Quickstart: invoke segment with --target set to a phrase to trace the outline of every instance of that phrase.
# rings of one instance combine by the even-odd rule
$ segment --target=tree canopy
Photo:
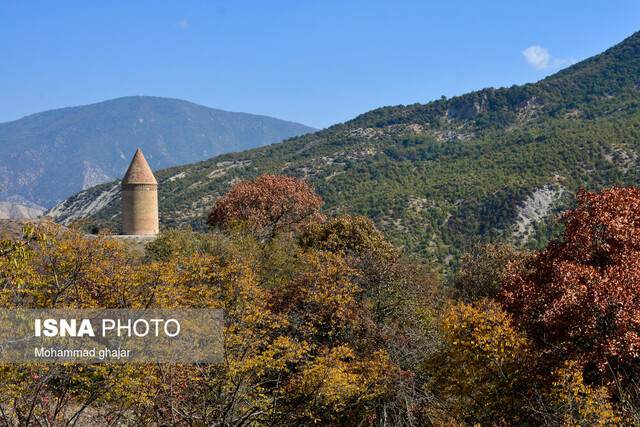
[[[567,211],[558,218],[565,228],[559,238],[550,242],[547,247],[531,256],[526,263],[527,272],[511,263],[504,282],[504,288],[500,298],[505,308],[514,315],[515,320],[544,351],[546,360],[560,365],[565,360],[573,360],[582,368],[598,372],[610,378],[610,373],[638,362],[640,355],[640,254],[640,190],[634,187],[624,188],[615,187],[597,192],[579,191],[577,195],[578,207]]]
[[[226,195],[217,201],[211,210],[207,222],[210,226],[224,228],[236,221],[247,221],[255,229],[261,230],[269,237],[279,231],[290,231],[299,230],[302,226],[311,222],[324,219],[318,210],[324,203],[321,197],[314,192],[312,187],[301,179],[280,175],[264,174],[254,180],[246,180],[234,185]]]

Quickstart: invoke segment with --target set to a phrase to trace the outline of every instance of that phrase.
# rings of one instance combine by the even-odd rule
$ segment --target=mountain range
[[[237,153],[224,154],[201,162],[156,171],[159,188],[161,226],[166,228],[188,224],[197,229],[205,228],[204,218],[215,200],[228,191],[232,184],[268,172],[302,177],[312,183],[325,201],[324,211],[331,214],[361,214],[370,217],[397,245],[442,265],[450,264],[471,242],[507,240],[534,248],[543,246],[558,226],[548,220],[557,212],[570,206],[573,194],[580,187],[595,190],[615,184],[636,186],[640,181],[638,154],[640,150],[640,31],[607,51],[571,66],[536,83],[497,89],[490,88],[425,104],[385,107],[362,114],[351,121],[276,144]],[[119,232],[119,181],[115,181],[85,190],[54,207],[49,214],[65,224],[83,217],[91,225]]]
[[[16,209],[15,203],[34,209],[50,207],[79,191],[123,176],[137,147],[142,149],[152,169],[156,169],[185,164],[209,158],[222,153],[244,150],[274,143],[293,136],[315,131],[310,127],[265,116],[229,112],[210,108],[180,100],[155,97],[137,96],[116,99],[91,105],[53,110],[31,115],[15,121],[0,124],[0,199],[10,209]]]

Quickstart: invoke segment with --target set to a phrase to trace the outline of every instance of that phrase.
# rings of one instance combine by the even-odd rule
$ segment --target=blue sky
[[[15,120],[26,115],[50,109],[88,104],[129,95],[146,95],[179,98],[210,107],[272,116],[321,128],[350,119],[369,110],[386,105],[425,103],[444,95],[449,97],[486,87],[500,87],[537,81],[572,63],[604,51],[640,29],[640,1],[576,1],[407,1],[238,0],[228,1],[22,1],[0,0],[0,122]]]

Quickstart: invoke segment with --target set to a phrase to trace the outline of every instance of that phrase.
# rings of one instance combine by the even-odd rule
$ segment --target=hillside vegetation
[[[158,171],[161,225],[168,228],[187,223],[198,229],[205,228],[205,217],[214,202],[240,180],[254,178],[265,172],[283,174],[308,179],[325,201],[325,214],[360,214],[369,217],[394,243],[436,262],[447,264],[472,242],[508,239],[535,248],[545,245],[553,231],[547,219],[567,206],[578,187],[594,190],[613,184],[627,185],[639,183],[638,156],[640,148],[640,33],[636,33],[622,43],[536,83],[497,89],[489,88],[456,97],[423,104],[378,108],[343,124],[277,144],[237,153],[223,155],[198,163]],[[119,182],[114,182],[86,190],[57,206],[51,213],[61,222],[77,220],[79,211],[88,216],[88,224],[119,230]]]

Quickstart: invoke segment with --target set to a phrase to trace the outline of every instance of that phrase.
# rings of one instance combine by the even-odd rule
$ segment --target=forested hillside
[[[497,89],[488,88],[453,98],[422,104],[378,108],[343,124],[274,145],[216,157],[199,163],[158,171],[161,224],[165,229],[187,223],[198,229],[205,229],[205,218],[213,203],[236,182],[268,172],[303,177],[313,184],[326,203],[323,210],[330,214],[361,214],[373,219],[378,227],[398,245],[440,263],[450,262],[473,241],[508,239],[534,247],[545,245],[551,233],[548,219],[565,207],[578,188],[597,189],[613,184],[630,185],[640,182],[638,159],[640,148],[640,33],[636,33],[618,45],[536,83]],[[89,189],[56,206],[50,213],[60,221],[69,222],[87,214],[89,226],[107,227],[119,232],[119,183],[115,182]]]

